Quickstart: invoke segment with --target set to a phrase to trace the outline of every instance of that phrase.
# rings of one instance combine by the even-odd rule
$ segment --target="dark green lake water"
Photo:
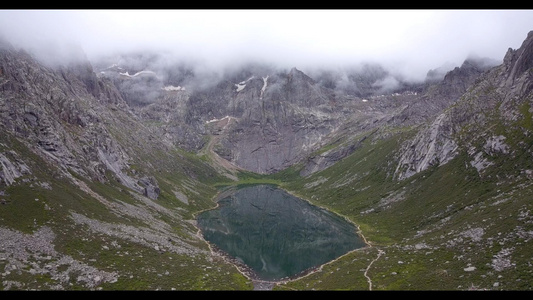
[[[215,209],[204,212],[198,216],[198,224],[205,239],[230,256],[243,263],[251,269],[259,279],[276,281],[286,277],[293,277],[312,268],[328,262],[352,250],[366,246],[357,233],[357,228],[342,218],[328,211],[312,205],[301,199],[297,198],[278,188],[267,185],[257,185],[238,189],[224,196],[218,202],[220,206]]]

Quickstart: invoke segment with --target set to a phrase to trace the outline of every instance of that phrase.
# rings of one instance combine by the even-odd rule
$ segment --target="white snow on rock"
[[[127,70],[125,73],[118,73],[121,75],[129,77],[134,77],[142,75],[156,75],[156,73],[152,71],[147,71],[143,70],[138,72],[131,76]]]
[[[236,84],[234,85],[238,88],[237,89],[236,91],[238,92],[242,91],[245,87],[246,85],[244,81],[238,84]]]
[[[248,79],[244,81],[239,82],[241,83],[235,84],[235,85],[237,89],[235,90],[238,92],[242,91],[245,87],[246,86],[246,82],[254,78],[254,76],[253,76]]]
[[[185,89],[185,87],[177,86],[177,87],[170,85],[168,86],[166,86],[162,88],[163,90],[170,91],[184,91]]]
[[[232,117],[228,116],[225,116],[224,118],[220,119],[215,119],[217,118],[210,120],[206,121],[206,124],[210,124],[209,123],[221,121]]]
[[[263,78],[264,83],[262,88],[261,91],[260,99],[262,99],[262,98],[267,86],[267,81],[269,76],[267,75],[268,76],[264,77]]]

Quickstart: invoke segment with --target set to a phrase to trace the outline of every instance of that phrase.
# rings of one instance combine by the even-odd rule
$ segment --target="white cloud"
[[[518,48],[533,26],[533,10],[186,10],[0,10],[0,32],[16,44],[35,48],[52,43],[67,41],[79,44],[90,57],[115,50],[162,48],[173,51],[179,56],[202,58],[215,65],[230,63],[244,59],[259,59],[302,68],[308,65],[342,65],[356,63],[366,59],[393,64],[399,72],[408,72],[415,76],[423,76],[429,70],[447,62],[461,63],[470,53],[501,60],[508,48]]]

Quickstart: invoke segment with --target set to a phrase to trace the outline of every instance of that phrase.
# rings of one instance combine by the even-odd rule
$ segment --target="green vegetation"
[[[87,290],[86,281],[101,275],[89,275],[83,272],[96,268],[99,272],[118,273],[117,280],[103,281],[98,284],[98,289],[111,290],[245,290],[253,288],[250,282],[231,264],[220,258],[212,256],[206,243],[194,237],[198,229],[190,222],[196,212],[214,206],[213,199],[217,191],[214,183],[222,183],[227,180],[199,159],[178,150],[174,153],[152,153],[140,164],[135,165],[136,172],[150,174],[147,165],[157,166],[159,172],[155,173],[161,191],[159,199],[150,204],[133,195],[138,193],[122,186],[111,173],[106,173],[107,182],[86,179],[74,173],[69,174],[86,187],[82,189],[52,166],[32,152],[15,138],[5,135],[0,138],[1,150],[10,149],[15,151],[31,172],[16,179],[15,184],[1,187],[0,221],[3,227],[18,231],[28,240],[42,238],[34,235],[42,227],[50,227],[54,235],[48,239],[53,251],[43,258],[41,254],[27,255],[33,267],[19,268],[4,273],[3,281],[18,283],[12,286],[8,285],[2,289],[33,289],[42,290],[62,288],[72,290]],[[193,252],[180,254],[170,247],[155,249],[156,243],[137,235],[152,228],[154,221],[164,225],[172,236],[168,243],[179,249],[184,242]],[[75,214],[83,215],[93,223],[106,228],[101,230],[75,221]],[[27,248],[33,242],[15,243],[21,246],[21,253],[35,251]],[[79,271],[61,261],[77,260]],[[12,262],[3,259],[0,264],[3,269],[10,270]],[[178,191],[187,197],[187,201],[179,200],[173,191]],[[139,230],[138,234],[120,233],[127,228]],[[144,214],[152,216],[146,220]],[[161,236],[165,233],[156,230]]]
[[[42,227],[50,227],[55,235],[52,242],[55,253],[46,260],[36,256],[28,258],[34,265],[43,268],[48,264],[59,264],[58,272],[70,276],[64,283],[51,273],[30,272],[31,266],[6,274],[4,280],[25,283],[19,289],[52,289],[58,285],[71,290],[84,290],[88,287],[77,279],[87,275],[58,263],[67,257],[104,272],[121,274],[113,281],[103,281],[97,287],[106,290],[253,290],[253,283],[222,257],[213,255],[206,242],[198,238],[194,220],[198,212],[215,207],[216,195],[230,187],[257,184],[274,184],[316,205],[327,208],[356,224],[369,244],[319,268],[316,272],[295,280],[275,285],[276,290],[456,290],[478,289],[531,290],[531,233],[533,229],[533,187],[531,183],[533,140],[533,121],[529,103],[524,103],[519,110],[521,117],[512,122],[504,122],[495,115],[484,115],[491,126],[471,125],[456,133],[462,147],[454,159],[443,165],[432,167],[400,182],[394,178],[399,147],[416,133],[416,128],[386,129],[364,140],[352,154],[328,168],[305,177],[300,175],[305,163],[298,164],[275,174],[265,175],[239,171],[235,182],[220,174],[210,164],[210,155],[199,156],[183,150],[143,152],[140,148],[131,147],[140,156],[128,171],[128,175],[151,174],[156,178],[161,193],[156,201],[143,200],[142,195],[121,185],[110,172],[106,174],[108,181],[89,180],[73,172],[69,175],[87,188],[83,189],[16,139],[8,135],[0,137],[0,152],[13,149],[32,172],[16,178],[16,184],[2,187],[0,214],[1,227],[15,230],[30,238]],[[485,145],[487,137],[503,136],[507,152],[490,152]],[[491,164],[479,171],[471,165],[474,155],[479,152]],[[151,241],[139,237],[141,230],[152,230],[161,237],[168,236],[169,240]],[[317,150],[316,155],[343,146],[339,140]],[[100,230],[74,218],[78,214],[105,228]],[[131,143],[125,133],[115,132],[125,144]],[[10,269],[10,262],[2,260],[0,269]],[[467,139],[473,132],[479,132],[474,139]],[[137,228],[140,233],[126,233]],[[186,251],[171,251],[172,247]]]
[[[288,170],[273,177],[287,179],[281,185],[293,193],[347,217],[359,226],[362,233],[372,245],[368,250],[379,249],[386,253],[373,263],[367,274],[372,280],[374,290],[409,290],[530,289],[523,281],[531,273],[518,265],[527,265],[526,260],[532,257],[527,251],[528,239],[521,239],[516,231],[531,230],[529,217],[519,218],[519,210],[523,214],[530,211],[533,205],[528,199],[533,192],[533,187],[524,177],[517,177],[517,169],[532,166],[522,158],[528,153],[520,151],[510,160],[508,155],[496,154],[491,158],[494,164],[480,173],[470,165],[471,157],[462,152],[450,162],[437,168],[431,168],[401,182],[394,180],[391,176],[395,167],[392,163],[396,147],[402,140],[402,134],[379,141],[366,141],[363,146],[341,163],[305,178],[298,178],[296,169]],[[357,251],[349,255],[353,259],[348,264],[345,257],[333,263],[322,271],[296,281],[278,286],[277,289],[318,289],[323,290],[368,289],[369,285],[361,275],[363,268],[360,262],[365,260],[367,265],[377,257],[375,251]],[[508,266],[495,270],[492,265],[505,249],[513,249],[514,266]],[[325,271],[332,266],[337,266],[334,272]],[[522,279],[518,279],[514,269],[519,273]],[[501,172],[504,164],[510,166]]]

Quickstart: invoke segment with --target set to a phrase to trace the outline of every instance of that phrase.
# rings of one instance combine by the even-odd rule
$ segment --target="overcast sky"
[[[190,56],[207,60],[214,65],[235,62],[244,59],[258,59],[303,68],[311,64],[328,65],[340,65],[356,63],[368,59],[385,63],[394,63],[401,71],[410,71],[413,76],[424,76],[429,70],[448,62],[459,64],[470,54],[502,60],[508,48],[517,49],[533,28],[533,10],[350,10],[244,10],[191,10],[0,10],[0,33],[14,44],[32,47],[70,42],[80,45],[89,58],[112,51],[151,48],[175,51],[176,55],[185,57]]]

